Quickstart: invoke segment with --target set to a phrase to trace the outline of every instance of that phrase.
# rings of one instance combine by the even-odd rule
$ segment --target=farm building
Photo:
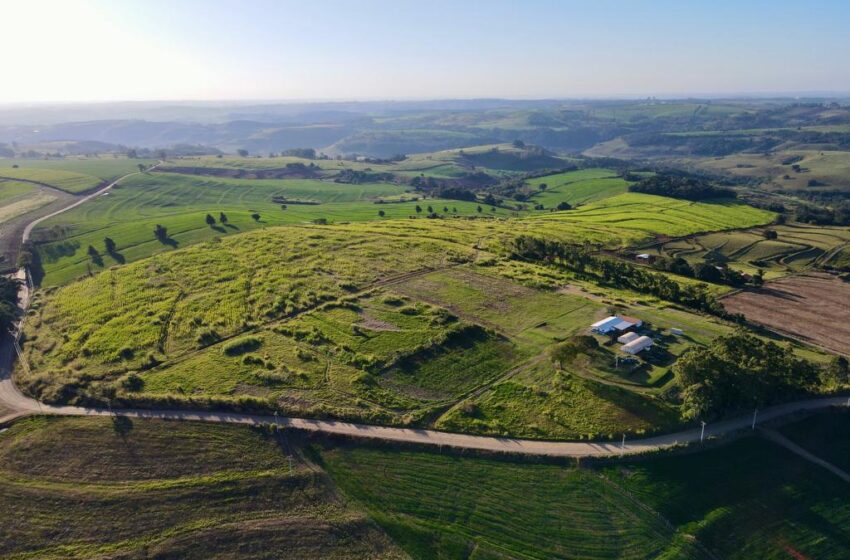
[[[624,316],[610,316],[591,325],[591,331],[600,334],[607,334],[613,332],[625,332],[632,328],[639,327],[643,324],[641,320],[632,317]]]
[[[617,342],[623,344],[627,344],[641,337],[636,332],[629,332],[625,334],[618,337]]]
[[[649,348],[653,345],[653,341],[650,337],[646,336],[641,336],[628,343],[623,345],[621,348],[622,351],[629,354],[636,354],[644,350]]]

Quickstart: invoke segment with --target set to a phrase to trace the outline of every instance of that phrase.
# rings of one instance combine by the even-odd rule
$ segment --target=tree
[[[446,213],[450,212],[449,211],[448,207],[446,206],[443,207],[443,212]]]
[[[562,211],[570,210],[572,207],[568,202],[564,201],[562,201],[556,206],[557,210]]]
[[[379,210],[378,215],[383,218],[385,215],[386,214],[384,210]]]
[[[538,185],[538,188],[541,192],[546,190],[548,187],[549,186],[545,183],[542,183]]]
[[[115,252],[116,250],[116,244],[113,239],[107,237],[105,238],[104,239],[104,245],[107,253],[111,254]]]
[[[168,239],[167,228],[157,223],[154,230],[155,237],[161,242],[165,243]]]
[[[126,154],[128,158],[133,159],[137,158],[138,156],[137,151],[134,149],[130,149]]]
[[[228,219],[225,213],[221,212],[220,211],[219,222],[223,224],[227,224],[228,223]]]
[[[514,148],[521,149],[525,148],[525,144],[522,140],[518,139],[517,139],[513,141],[512,145]]]
[[[421,207],[422,206],[416,205],[415,210],[417,214],[419,214],[423,211]]]
[[[146,168],[145,164],[139,163],[137,166],[139,170],[139,172],[144,172]]]
[[[94,246],[90,245],[89,244],[87,251],[87,252],[93,259],[100,256],[99,252],[98,251]]]
[[[434,212],[433,208],[430,204],[427,208],[427,210],[429,214],[433,214]]]
[[[247,150],[243,149],[239,149],[238,148],[237,153],[240,157],[246,157],[250,154],[249,153]]]
[[[255,212],[251,214],[251,218],[256,222],[258,222],[260,219],[260,214]]]
[[[770,240],[774,240],[778,238],[778,234],[776,230],[768,229],[769,230],[764,230],[763,235],[766,239]]]
[[[207,214],[205,218],[206,223],[211,227],[215,225],[216,221],[214,217],[210,214]]]
[[[477,211],[478,213],[482,213],[483,209],[481,205],[478,205],[477,207]]]

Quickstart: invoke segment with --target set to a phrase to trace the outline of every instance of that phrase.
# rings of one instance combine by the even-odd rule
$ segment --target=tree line
[[[646,178],[635,184],[629,186],[629,191],[639,193],[650,194],[695,201],[722,198],[737,198],[737,193],[732,189],[716,186],[703,179],[688,175],[677,175],[666,173],[659,174]]]
[[[664,275],[630,263],[594,255],[589,247],[549,240],[523,235],[514,239],[510,248],[513,257],[546,263],[568,269],[582,274],[592,275],[607,285],[653,295],[659,298],[722,317],[730,317],[723,307],[707,289],[706,284],[692,285],[682,285]]]

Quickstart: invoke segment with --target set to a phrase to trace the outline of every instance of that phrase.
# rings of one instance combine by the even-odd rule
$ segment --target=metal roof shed
[[[652,346],[653,345],[653,341],[650,337],[646,336],[642,336],[626,344],[621,347],[621,350],[626,353],[634,355]]]

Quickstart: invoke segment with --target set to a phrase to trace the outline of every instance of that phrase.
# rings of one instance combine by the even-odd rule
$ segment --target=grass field
[[[109,193],[43,224],[42,232],[57,227],[62,231],[57,240],[41,244],[40,251],[45,276],[43,286],[62,284],[101,267],[92,267],[86,249],[90,244],[101,249],[105,236],[116,241],[119,260],[108,254],[103,255],[104,267],[133,261],[151,254],[219,237],[275,225],[307,223],[316,219],[325,219],[330,222],[384,220],[426,215],[430,206],[435,212],[449,216],[478,216],[476,203],[433,199],[413,201],[414,195],[405,195],[402,187],[389,184],[351,185],[313,180],[286,180],[250,181],[158,173],[130,178]],[[156,223],[165,226],[176,245],[168,246],[159,243],[152,234]],[[221,211],[226,213],[229,224],[210,227],[204,217],[211,213],[217,220]],[[380,199],[397,199],[401,196],[410,202],[374,203]],[[506,216],[508,212],[500,208],[494,213],[487,209],[486,215]],[[281,199],[289,201],[285,210],[281,208]],[[298,204],[290,201],[315,202],[320,204]],[[250,217],[255,213],[260,215],[259,221]],[[50,234],[41,234],[49,240]]]
[[[802,447],[819,457],[846,471],[850,471],[850,415],[846,410],[815,415],[803,420],[784,426],[780,429],[781,433]]]
[[[531,179],[527,183],[532,190],[537,192],[531,199],[534,203],[541,204],[546,208],[555,208],[561,202],[566,202],[573,206],[599,200],[627,192],[629,182],[618,177],[611,170],[592,168],[568,172]],[[540,186],[546,184],[545,190],[541,190]]]
[[[719,448],[691,454],[620,461],[606,465],[561,466],[506,459],[486,459],[419,451],[394,451],[360,445],[343,445],[318,449],[324,464],[344,493],[362,507],[414,558],[454,558],[469,555],[476,558],[683,558],[776,559],[797,558],[844,559],[850,543],[850,493],[845,482],[768,441],[753,436]],[[841,431],[824,436],[824,445],[840,442]]]
[[[37,187],[30,183],[12,180],[6,180],[0,179],[0,204],[4,205],[11,201],[32,193]]]
[[[324,474],[309,467],[285,441],[247,428],[149,420],[73,419],[34,418],[19,422],[0,436],[0,513],[5,521],[0,526],[0,555],[4,558],[216,558],[404,558],[404,554],[364,515],[340,500]],[[292,469],[286,456],[295,453]]]

